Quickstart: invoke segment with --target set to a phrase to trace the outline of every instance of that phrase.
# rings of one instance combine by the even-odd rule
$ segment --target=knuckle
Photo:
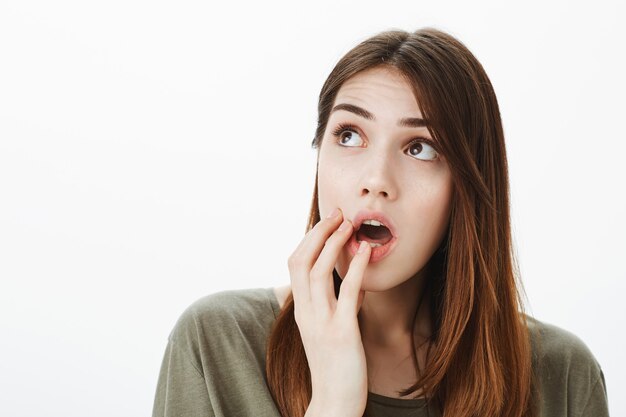
[[[339,227],[334,232],[332,236],[332,238],[337,240],[344,239],[348,234],[348,236],[352,233],[353,229],[352,223],[348,221],[346,225],[341,226],[341,231]]]
[[[327,218],[327,217],[321,219],[316,225],[328,225],[333,224],[337,221],[338,217],[336,216],[334,217]]]
[[[312,229],[313,230],[323,230],[327,231],[328,229],[332,229],[333,226],[337,223],[338,219],[337,217],[332,217],[334,218],[326,218],[322,219],[317,223],[316,223]]]
[[[288,266],[290,270],[293,269],[297,269],[302,263],[301,257],[294,254],[288,258]]]
[[[350,271],[348,271],[348,272],[344,278],[343,279],[340,285],[340,294],[350,290],[351,289],[350,280],[349,282],[350,275]]]
[[[326,279],[328,272],[323,264],[320,264],[319,262],[314,265],[313,266],[309,272],[309,277],[311,281],[317,281],[321,280]]]
[[[341,285],[342,288],[351,293],[355,288],[355,284],[349,279],[345,279],[347,278],[351,278],[348,276],[346,276],[342,282]]]
[[[322,279],[323,274],[319,265],[317,264],[315,264],[311,270],[310,273],[310,279],[316,281]]]
[[[339,245],[339,241],[341,238],[341,233],[343,232],[335,231],[328,238],[324,243],[324,247],[330,247],[331,249],[335,249]]]

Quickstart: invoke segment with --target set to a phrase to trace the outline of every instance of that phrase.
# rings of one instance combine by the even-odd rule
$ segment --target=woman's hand
[[[357,318],[365,292],[361,290],[363,275],[369,260],[371,249],[368,243],[363,242],[359,253],[354,256],[341,286],[339,297],[335,298],[332,272],[341,251],[353,232],[353,224],[348,220],[344,220],[341,211],[337,209],[334,216],[320,221],[307,233],[288,261],[294,305],[295,320],[299,329],[311,373],[312,399],[306,415],[345,416],[362,416],[366,406],[368,389],[366,359]]]

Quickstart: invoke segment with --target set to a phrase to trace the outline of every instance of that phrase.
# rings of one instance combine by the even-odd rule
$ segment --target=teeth
[[[384,226],[381,222],[374,220],[366,220],[361,224],[366,224],[374,226]]]
[[[382,244],[378,243],[368,242],[371,247],[373,248],[383,246]],[[360,244],[362,242],[360,241],[356,241]]]

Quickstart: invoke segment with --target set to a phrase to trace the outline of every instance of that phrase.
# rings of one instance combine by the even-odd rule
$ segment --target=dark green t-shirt
[[[272,288],[251,289],[222,291],[202,298],[191,305],[180,317],[169,337],[158,381],[152,417],[168,416],[177,417],[201,416],[206,417],[280,417],[266,383],[265,370],[266,343],[272,325],[281,309]],[[529,318],[528,322],[533,342],[534,370],[538,376],[541,400],[541,417],[608,417],[606,389],[602,370],[590,351],[578,337],[557,327]],[[432,409],[427,410],[423,399],[400,399],[388,397],[369,392],[367,403],[368,416],[376,417],[401,417],[406,416],[423,417],[440,415]]]

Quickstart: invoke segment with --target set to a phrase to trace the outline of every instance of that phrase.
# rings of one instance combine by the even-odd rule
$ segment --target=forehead
[[[346,103],[361,105],[375,114],[379,115],[403,113],[402,116],[419,117],[421,113],[412,87],[399,70],[391,67],[376,67],[356,74],[344,82],[340,88],[335,99],[335,104]]]

